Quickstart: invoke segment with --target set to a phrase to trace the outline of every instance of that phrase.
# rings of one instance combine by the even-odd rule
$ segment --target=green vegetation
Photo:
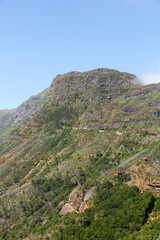
[[[138,232],[145,223],[154,206],[155,201],[152,193],[140,194],[137,187],[133,187],[129,188],[127,185],[121,184],[117,184],[113,186],[110,182],[106,181],[98,187],[96,197],[91,208],[82,213],[75,214],[77,213],[68,214],[62,217],[61,217],[54,211],[50,211],[49,215],[47,216],[49,210],[44,205],[44,201],[40,200],[38,204],[34,204],[34,208],[27,215],[26,219],[11,230],[10,233],[3,233],[3,239],[18,239],[30,236],[30,239],[36,239],[36,236],[45,236],[46,231],[51,231],[51,239],[85,239],[122,239]],[[55,183],[49,181],[45,182],[41,180],[33,183],[36,188],[39,187],[39,193],[42,194],[44,199],[46,198],[46,193],[52,191],[52,196],[60,191],[59,186],[63,184],[60,178]],[[65,189],[67,189],[67,183],[65,183]],[[31,214],[33,215],[33,219],[31,221]],[[28,210],[23,207],[24,211]]]
[[[48,95],[48,90],[50,89],[45,89],[44,91],[35,96],[33,96],[31,97],[16,109],[14,109],[0,110],[0,143],[4,141],[6,139],[10,132],[15,130],[15,134],[17,130],[16,131],[17,126],[24,122],[28,121],[31,117],[45,102]]]
[[[99,70],[82,74],[75,72],[64,75],[59,75],[52,83],[47,100],[45,93],[31,98],[21,106],[26,110],[17,116],[20,121],[13,124],[8,119],[0,132],[6,134],[0,147],[0,238],[5,240],[14,239],[32,239],[76,240],[81,239],[138,240],[157,240],[160,234],[160,123],[159,103],[160,93],[158,85],[142,86],[134,85],[134,76],[127,73],[123,73],[112,71]],[[46,101],[44,105],[39,109],[40,105]],[[0,118],[5,114],[0,112]]]

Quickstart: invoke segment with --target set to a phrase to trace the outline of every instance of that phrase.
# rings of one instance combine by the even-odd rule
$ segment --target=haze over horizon
[[[110,1],[102,0],[98,1],[94,0],[81,0],[81,2],[76,2],[72,0],[67,1],[61,0],[60,2],[49,0],[22,1],[0,0],[0,27],[1,31],[0,46],[1,53],[0,58],[1,69],[0,74],[1,84],[0,105],[0,109],[15,108],[30,97],[42,91],[51,84],[52,80],[57,74],[61,74],[73,71],[86,71],[101,67],[114,69],[135,74],[146,84],[154,82],[160,82],[160,49],[159,44],[160,40],[159,25],[160,21],[159,17],[160,3],[158,0],[116,0]]]

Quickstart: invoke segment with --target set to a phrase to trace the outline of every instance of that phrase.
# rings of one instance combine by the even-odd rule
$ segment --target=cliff
[[[50,88],[47,104],[56,105],[67,104],[71,104],[79,102],[84,102],[88,101],[92,99],[107,99],[111,97],[120,93],[120,89],[124,89],[124,92],[127,92],[127,87],[130,86],[139,84],[139,82],[135,75],[127,73],[122,73],[118,71],[105,68],[100,68],[82,73],[78,72],[72,72],[65,74],[57,76],[53,81]]]

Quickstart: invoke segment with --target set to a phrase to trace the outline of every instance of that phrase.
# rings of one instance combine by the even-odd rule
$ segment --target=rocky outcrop
[[[84,102],[89,100],[98,98],[103,99],[112,98],[116,94],[120,94],[127,91],[125,88],[128,86],[135,85],[139,84],[138,80],[135,75],[127,73],[122,73],[118,71],[110,69],[103,68],[99,68],[94,70],[82,73],[80,72],[72,72],[62,75],[58,75],[53,81],[50,88],[49,95],[47,102],[47,105],[52,105],[71,104],[77,102]]]
[[[6,125],[13,123],[15,123],[27,121],[31,118],[32,114],[33,116],[45,102],[48,95],[49,88],[48,90],[48,88],[39,94],[35,96],[31,96],[28,100],[23,103],[16,109],[12,109],[3,111],[1,109],[0,116],[0,126],[3,127],[4,127],[4,123]]]
[[[74,208],[68,203],[64,204],[64,205],[60,211],[60,215],[64,215],[71,212],[76,211],[75,208]]]
[[[48,90],[48,88],[44,90],[44,91],[37,95],[33,96],[32,96],[26,101],[17,108],[12,120],[14,122],[21,122],[28,121],[39,109],[45,102],[48,95],[49,88]]]
[[[136,185],[142,192],[146,191],[150,191],[155,193],[159,193],[160,191],[160,180],[158,176],[158,179],[152,179],[152,177],[148,178],[148,176],[152,176],[156,177],[157,176],[157,172],[155,169],[148,165],[149,161],[149,159],[145,157],[144,157],[141,164],[135,164],[131,165],[127,170],[127,168],[123,168],[114,170],[114,173],[116,176],[124,174],[129,174],[130,176],[130,180],[128,181],[128,185],[131,186]]]
[[[142,86],[136,76],[132,74],[120,72],[116,70],[104,68],[99,68],[97,69],[85,72],[71,72],[66,74],[58,75],[53,81],[50,88],[48,97],[46,103],[47,106],[58,106],[63,104],[68,105],[77,103],[82,102],[87,102],[94,99],[106,100],[110,100],[118,98],[135,98],[142,95],[148,95],[154,92],[160,92],[160,84],[153,84]],[[156,111],[152,113],[148,113],[148,116],[160,117],[160,113]],[[138,108],[134,109],[128,108],[130,109],[124,109],[124,113],[127,113],[135,111],[138,112],[139,110]],[[148,107],[158,106],[156,101],[151,101],[148,103]],[[91,118],[98,119],[94,117],[96,116],[91,116]]]
[[[88,208],[89,208],[89,205],[93,198],[96,192],[96,188],[94,187],[90,188],[85,194],[80,187],[76,187],[70,194],[69,197],[68,202],[61,201],[59,204],[56,209],[59,213],[60,215],[64,215],[70,212],[74,212],[72,211],[78,212],[82,212]]]

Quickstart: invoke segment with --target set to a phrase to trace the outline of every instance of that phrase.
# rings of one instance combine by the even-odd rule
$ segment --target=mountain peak
[[[131,85],[139,85],[138,80],[135,75],[127,73],[120,72],[116,70],[103,68],[96,69],[84,72],[79,72],[75,71],[60,75],[58,75],[52,82],[48,99],[48,105],[71,104],[77,102],[84,102],[96,98],[108,98],[108,93],[114,88],[125,88]]]

